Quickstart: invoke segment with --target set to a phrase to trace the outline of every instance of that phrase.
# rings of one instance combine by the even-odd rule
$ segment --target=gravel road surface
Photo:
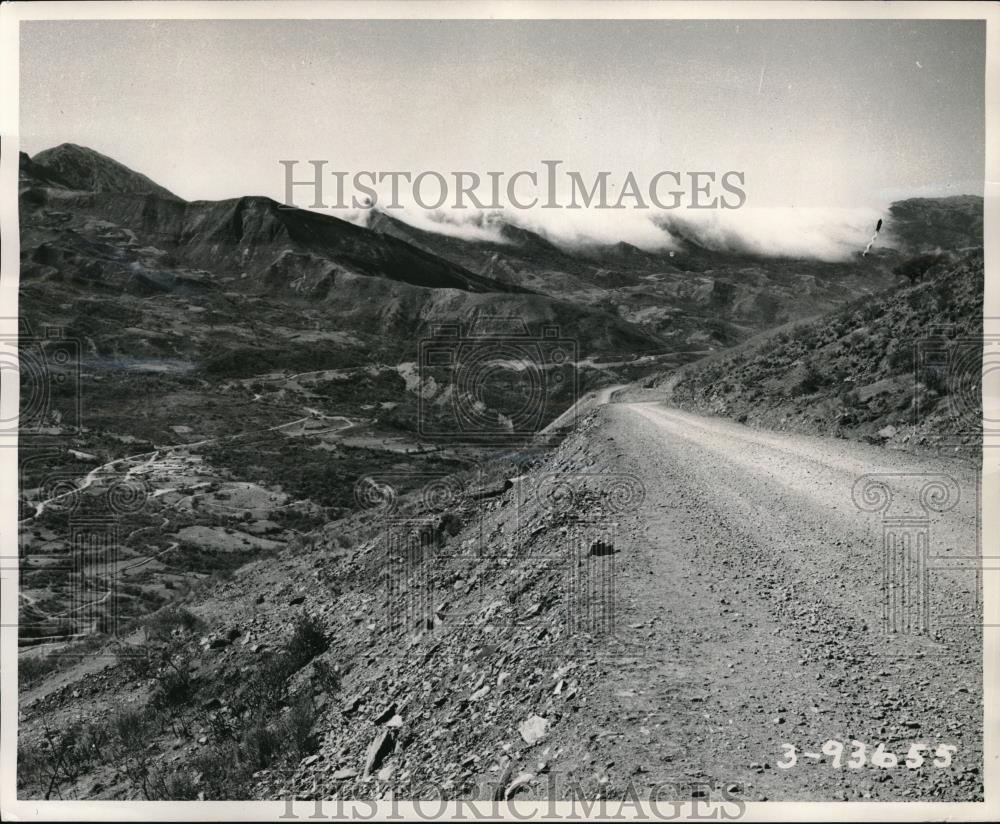
[[[579,454],[603,472],[635,474],[646,490],[641,505],[620,515],[618,530],[616,642],[607,646],[615,660],[600,694],[575,721],[581,733],[576,763],[650,785],[670,781],[703,782],[720,789],[736,784],[749,800],[973,800],[982,798],[982,650],[976,567],[978,524],[978,467],[955,460],[928,459],[848,441],[757,431],[729,421],[699,417],[651,403],[611,403],[598,413],[603,419]],[[918,767],[903,763],[912,744],[927,746]],[[889,756],[871,757],[880,743],[900,760],[893,768]],[[843,742],[839,766],[834,766],[835,743]],[[794,767],[790,757],[786,743],[797,748]],[[948,758],[941,744],[956,748]]]

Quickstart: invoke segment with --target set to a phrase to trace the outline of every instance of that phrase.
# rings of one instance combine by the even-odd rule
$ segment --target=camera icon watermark
[[[577,343],[561,334],[558,326],[545,326],[534,336],[521,318],[479,317],[463,333],[460,324],[443,324],[433,327],[431,336],[419,340],[418,432],[422,437],[455,439],[476,443],[508,443],[538,435],[566,412],[558,427],[569,429],[576,423],[572,411],[578,398]]]
[[[5,387],[13,386],[11,381],[17,381],[20,387],[18,408],[14,409],[9,402],[0,403],[0,444],[37,437],[74,435],[81,431],[81,341],[66,336],[61,328],[49,325],[35,331],[22,319],[17,322],[17,335],[0,333],[0,372],[4,373],[2,380]],[[0,324],[0,329],[10,330],[13,323]]]
[[[926,337],[913,343],[915,391],[913,405],[915,426],[933,420],[935,430],[943,434],[943,443],[977,445],[981,438],[984,445],[1000,445],[1000,398],[996,395],[1000,382],[1000,334],[962,335],[954,326],[931,329]]]

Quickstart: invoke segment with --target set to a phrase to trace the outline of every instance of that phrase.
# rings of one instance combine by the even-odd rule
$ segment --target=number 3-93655
[[[858,740],[853,740],[846,744],[838,740],[833,739],[825,741],[819,752],[804,751],[789,743],[781,743],[782,753],[777,765],[781,770],[795,767],[801,759],[818,763],[826,757],[833,768],[861,769],[867,764],[884,770],[902,765],[912,770],[919,769],[929,762],[934,768],[945,769],[951,766],[953,755],[958,751],[956,746],[943,743],[933,748],[928,743],[920,741],[911,743],[905,756],[901,757],[886,748],[884,743],[879,743],[873,748]]]

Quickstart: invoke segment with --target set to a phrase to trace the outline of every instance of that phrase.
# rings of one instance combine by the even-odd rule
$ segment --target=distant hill
[[[763,330],[788,321],[817,315],[860,295],[874,293],[894,281],[890,270],[898,255],[887,253],[840,262],[768,257],[755,254],[710,250],[682,236],[679,250],[647,251],[625,242],[610,244],[592,243],[564,249],[543,236],[496,219],[488,225],[499,234],[500,241],[461,238],[427,231],[384,213],[374,213],[370,225],[372,230],[401,238],[486,277],[610,312],[664,340],[665,348],[680,352],[698,352],[727,348]]]
[[[92,344],[126,354],[136,348],[187,357],[221,335],[200,325],[206,317],[232,338],[242,337],[247,324],[256,325],[248,335],[255,339],[299,302],[311,325],[349,336],[360,349],[403,351],[432,323],[507,314],[531,325],[553,325],[577,338],[580,353],[627,356],[654,353],[686,359],[730,347],[774,326],[823,314],[847,302],[879,292],[898,280],[891,272],[904,253],[890,249],[836,263],[711,250],[685,237],[676,251],[647,251],[625,242],[565,248],[540,234],[491,216],[482,218],[497,239],[470,239],[419,229],[381,211],[372,214],[367,228],[328,215],[285,207],[264,196],[188,203],[144,176],[97,152],[69,143],[20,159],[22,270],[25,308],[72,326],[75,306],[127,292],[140,301],[159,295],[158,306],[136,303],[137,322],[99,335]],[[951,198],[938,201],[916,200],[895,204],[886,219],[886,235],[916,249],[952,242],[954,249],[981,243],[981,198]],[[174,310],[162,302],[165,295],[210,306],[209,315]],[[48,292],[57,283],[80,291],[80,301],[51,301]],[[280,341],[295,324],[285,319],[273,340]],[[90,306],[86,325],[99,324],[102,314]]]
[[[35,323],[53,323],[79,334],[88,349],[102,357],[162,357],[238,364],[241,376],[255,365],[312,365],[325,359],[332,364],[415,358],[417,341],[438,323],[469,324],[478,316],[509,316],[533,331],[550,325],[576,340],[581,356],[663,348],[662,342],[647,330],[603,309],[536,292],[523,285],[491,278],[385,232],[373,231],[331,216],[285,207],[265,197],[186,202],[100,153],[67,144],[31,157],[21,156],[20,170],[22,311]],[[308,347],[299,342],[304,336],[328,339]],[[122,325],[123,311],[132,321]]]

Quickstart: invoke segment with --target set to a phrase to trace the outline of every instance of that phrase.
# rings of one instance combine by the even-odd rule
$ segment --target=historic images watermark
[[[918,426],[932,419],[939,420],[944,443],[993,446],[1000,432],[998,410],[983,407],[983,387],[1000,368],[1000,334],[971,334],[952,325],[929,329],[925,337],[913,342],[915,390],[913,404],[914,424]]]
[[[68,470],[52,470],[60,453],[49,448],[22,452],[19,463],[21,491],[32,493],[22,500],[19,521],[22,534],[19,547],[18,576],[23,608],[18,630],[21,646],[35,646],[98,635],[121,639],[122,627],[120,604],[122,576],[130,566],[146,559],[130,560],[122,556],[123,525],[129,523],[144,510],[152,493],[145,477],[94,470],[82,480]],[[53,525],[64,538],[48,532]]]
[[[390,797],[388,811],[355,788],[333,799],[302,800],[286,797],[278,820],[375,820],[382,816],[387,820],[495,820],[505,816],[520,820],[620,820],[669,821],[681,819],[708,820],[738,820],[747,812],[742,783],[736,780],[682,779],[643,783],[630,779],[623,785],[604,788],[596,794],[587,792],[581,782],[558,771],[551,771],[526,781],[528,773],[511,781],[509,776],[477,783],[471,792],[457,798],[449,795],[437,782],[413,780]],[[532,784],[539,798],[534,800],[524,791]]]
[[[491,210],[514,209],[597,209],[608,210],[739,209],[747,203],[744,171],[687,171],[661,170],[647,178],[630,171],[618,177],[607,171],[588,173],[562,168],[563,160],[541,160],[541,169],[524,169],[513,171],[385,171],[363,170],[352,172],[328,168],[328,160],[281,160],[286,208],[332,209],[405,208],[408,204],[423,209]]]
[[[542,657],[564,657],[575,642],[586,638],[596,646],[591,653],[624,654],[636,645],[626,643],[617,614],[618,589],[617,548],[620,508],[589,516],[569,505],[583,503],[584,490],[628,489],[614,499],[641,500],[644,492],[637,478],[613,476],[601,485],[599,476],[547,475],[542,491],[522,478],[517,482],[500,481],[478,468],[458,474],[402,471],[368,475],[356,482],[355,495],[360,506],[375,516],[383,561],[381,621],[400,643],[390,646],[390,655],[422,655],[416,641],[451,638],[486,622],[531,634],[550,622],[551,649],[534,643],[535,652]],[[489,571],[498,567],[531,571],[522,591],[494,592]],[[507,526],[489,521],[489,501],[504,497],[512,516]],[[532,581],[547,581],[547,586],[530,587]],[[528,507],[538,510],[529,517]]]
[[[466,324],[457,323],[437,324],[418,343],[417,427],[421,437],[481,445],[505,445],[538,435],[555,419],[550,427],[569,432],[575,424],[575,407],[579,393],[578,365],[579,355],[576,339],[562,333],[558,325],[545,325],[533,332],[522,318],[481,316]]]
[[[61,327],[48,325],[36,329],[22,319],[17,319],[17,336],[0,333],[0,370],[7,371],[19,381],[20,391],[19,409],[6,409],[0,416],[0,446],[29,441],[52,440],[77,434],[81,427],[81,352],[84,344],[80,339],[68,336]],[[13,318],[0,319],[5,329],[13,326]]]

